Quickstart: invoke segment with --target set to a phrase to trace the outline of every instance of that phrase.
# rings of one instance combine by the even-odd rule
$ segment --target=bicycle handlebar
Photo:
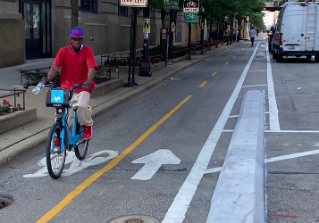
[[[79,88],[83,88],[83,84],[76,84],[75,86],[74,84],[70,90],[70,94],[69,99],[70,101],[71,99],[72,98],[74,89]],[[47,82],[49,83],[45,84],[45,87],[50,87],[51,89],[56,88],[56,84],[53,82]]]
[[[83,84],[75,84],[77,85],[73,85],[73,86],[70,90],[70,95],[69,100],[73,99],[72,98],[74,89],[78,88],[82,88],[83,86]]]

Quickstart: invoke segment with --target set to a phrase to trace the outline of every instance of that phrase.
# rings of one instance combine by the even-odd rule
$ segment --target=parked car
[[[312,56],[315,56],[315,61],[319,63],[319,25],[318,21],[319,17],[319,13],[317,11],[317,4],[311,3],[292,2],[290,3],[286,3],[279,13],[278,22],[275,29],[271,43],[270,50],[273,55],[273,57],[278,62],[282,60],[284,56],[297,56],[295,57],[307,56],[307,59],[311,59]]]

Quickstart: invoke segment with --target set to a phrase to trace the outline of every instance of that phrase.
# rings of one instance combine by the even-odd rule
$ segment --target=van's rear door
[[[316,47],[317,51],[318,50],[316,38],[317,28],[316,29],[317,23],[317,5],[313,4],[308,4],[306,8],[305,16],[306,18],[306,27],[304,28],[305,38],[305,50],[308,51],[314,51]]]
[[[305,49],[306,24],[306,19],[307,7],[305,7],[298,5],[290,5],[292,6],[287,6],[281,28],[283,49],[285,51],[304,51]]]

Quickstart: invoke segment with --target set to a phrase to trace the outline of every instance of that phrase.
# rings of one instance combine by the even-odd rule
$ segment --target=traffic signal
[[[240,13],[236,12],[236,16],[237,15]]]

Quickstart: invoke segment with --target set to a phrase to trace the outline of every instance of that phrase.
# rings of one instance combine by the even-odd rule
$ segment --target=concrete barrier
[[[264,98],[262,92],[255,90],[251,90],[246,93],[243,99],[239,116],[228,150],[214,193],[208,218],[206,223],[221,222],[242,223],[240,222],[251,223],[265,223],[265,206],[264,183],[265,179],[264,174]]]
[[[4,133],[13,129],[29,123],[35,121],[37,117],[37,112],[36,108],[31,108],[33,109],[28,109],[26,110],[13,112],[13,113],[2,116],[0,116],[0,134]]]

